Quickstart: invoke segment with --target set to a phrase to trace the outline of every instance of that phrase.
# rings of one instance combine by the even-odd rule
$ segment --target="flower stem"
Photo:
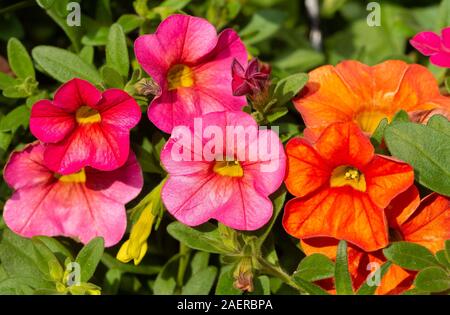
[[[258,260],[262,267],[263,272],[269,275],[271,275],[278,278],[284,282],[284,283],[301,292],[303,292],[303,291],[296,282],[293,281],[290,275],[285,272],[280,266],[276,266],[272,264],[262,257],[259,257]]]

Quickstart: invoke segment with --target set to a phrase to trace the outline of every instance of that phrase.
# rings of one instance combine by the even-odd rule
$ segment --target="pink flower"
[[[146,72],[152,77],[161,88],[161,95],[157,96],[150,104],[148,112],[149,119],[161,130],[170,133],[173,127],[184,123],[190,119],[207,113],[228,110],[240,110],[246,103],[246,98],[233,96],[231,82],[231,65],[234,57],[243,65],[247,60],[247,52],[238,35],[233,30],[228,29],[217,35],[214,26],[204,19],[185,15],[172,15],[162,22],[154,34],[140,36],[135,42],[135,53],[138,61]]]
[[[87,167],[76,173],[68,175],[60,175],[47,168],[44,163],[44,156],[45,146],[36,142],[27,146],[24,150],[12,153],[4,171],[4,178],[7,184],[15,191],[10,199],[5,203],[3,216],[8,227],[16,233],[25,237],[31,237],[36,235],[57,236],[65,236],[75,238],[85,243],[98,236],[104,237],[105,246],[111,246],[117,243],[122,237],[126,229],[126,215],[124,205],[138,195],[143,185],[142,173],[133,153],[130,153],[127,162],[119,169],[108,172],[103,172]]]
[[[169,212],[185,225],[196,226],[213,218],[230,227],[241,230],[255,230],[266,224],[271,217],[273,210],[272,203],[268,196],[282,184],[285,172],[285,156],[282,145],[276,133],[272,130],[260,130],[253,117],[243,112],[214,112],[193,120],[188,126],[178,126],[174,129],[171,137],[161,152],[161,161],[170,176],[162,189],[162,199]]]
[[[426,56],[430,56],[431,63],[437,66],[443,67],[450,68],[450,27],[445,27],[441,32],[441,36],[435,33],[427,31],[416,34],[410,41],[411,45],[424,55]]]
[[[102,93],[88,82],[80,79],[72,79],[60,87],[55,94],[53,101],[41,100],[34,104],[31,111],[30,126],[31,131],[38,139],[47,144],[44,155],[44,162],[50,169],[61,174],[70,174],[78,171],[87,165],[97,169],[107,171],[116,169],[126,163],[129,153],[129,131],[139,122],[141,115],[140,108],[133,98],[123,91],[118,89],[109,89]]]

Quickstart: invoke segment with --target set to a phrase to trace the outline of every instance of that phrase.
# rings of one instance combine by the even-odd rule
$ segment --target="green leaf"
[[[81,276],[80,278],[81,282],[88,282],[91,277],[93,276],[98,264],[102,257],[104,249],[104,241],[102,237],[96,237],[83,247],[78,254],[75,260],[80,266]]]
[[[203,252],[198,251],[200,252],[195,253],[190,263],[191,271],[192,274],[195,274],[204,269],[208,267],[209,258],[211,253]]]
[[[122,276],[122,272],[118,269],[110,269],[106,272],[105,277],[103,288],[103,292],[110,295],[114,294],[118,294],[117,293],[119,289]]]
[[[414,243],[404,242],[394,242],[388,247],[383,250],[383,253],[386,258],[401,267],[406,269],[413,270],[420,270],[429,267],[434,266],[438,266],[438,263],[433,254],[433,253],[426,248],[420,245]]]
[[[0,72],[0,90],[3,90],[10,86],[11,86],[15,83],[15,79],[12,77],[2,72]]]
[[[348,268],[347,245],[346,241],[341,240],[338,245],[337,252],[335,270],[335,281],[336,293],[339,295],[352,295],[354,294],[352,286],[352,282],[350,274]]]
[[[273,63],[273,67],[292,73],[306,71],[322,64],[325,62],[325,57],[323,54],[311,49],[306,49],[303,48],[292,51],[290,50],[285,53],[281,54]]]
[[[408,122],[410,121],[408,113],[404,110],[400,110],[394,115],[392,119],[392,123],[403,122]]]
[[[39,288],[54,288],[54,283],[48,280],[48,276],[41,272],[42,265],[38,262],[33,245],[30,239],[26,239],[19,236],[7,229],[6,229],[1,232],[0,249],[0,256],[1,266],[3,267],[9,278],[20,278],[25,280],[26,285],[36,289]]]
[[[417,181],[424,186],[434,191],[445,195],[450,196],[450,145],[447,135],[431,127],[413,123],[403,122],[399,122],[388,126],[385,131],[385,140],[389,150],[393,155],[406,162],[414,168]]]
[[[447,77],[445,80],[445,86],[447,90],[448,93],[450,93],[450,77]]]
[[[0,119],[0,131],[10,131],[14,132],[21,126],[27,130],[29,122],[30,114],[30,109],[26,105],[22,105],[17,107],[10,112],[5,116]]]
[[[274,97],[278,100],[277,103],[278,105],[282,105],[288,102],[299,93],[302,88],[304,87],[308,80],[308,75],[305,73],[297,73],[299,74],[294,74],[287,77],[279,81],[276,86],[274,92]]]
[[[139,27],[143,24],[144,20],[143,18],[137,15],[133,14],[125,14],[121,16],[120,17],[116,23],[122,26],[124,33],[126,34],[134,30]]]
[[[330,294],[319,286],[315,284],[305,280],[300,277],[294,275],[293,280],[300,288],[303,291],[309,294],[314,295],[328,295]]]
[[[34,236],[33,239],[38,240],[45,244],[55,255],[59,260],[64,262],[66,258],[73,260],[73,256],[71,252],[63,245],[56,239],[51,237],[45,236]]]
[[[270,295],[271,291],[270,284],[270,279],[269,277],[265,275],[261,275],[254,279],[254,291],[249,293],[251,294],[249,295]]]
[[[9,63],[11,68],[18,78],[24,79],[28,77],[35,78],[35,72],[31,58],[26,49],[19,40],[15,38],[11,38],[8,42],[7,46],[7,50]]]
[[[128,51],[125,34],[121,26],[117,23],[112,25],[109,31],[108,39],[106,47],[106,63],[109,67],[113,68],[118,72],[124,77],[127,78],[128,76],[129,64],[129,60]]]
[[[210,223],[207,223],[195,228],[195,229],[187,226],[179,222],[173,222],[167,226],[167,230],[170,235],[179,241],[184,243],[188,246],[194,249],[211,253],[225,254],[229,253],[229,249],[226,248],[221,240],[221,237],[217,227]]]
[[[253,45],[265,40],[275,35],[281,28],[282,24],[286,17],[286,13],[282,11],[270,9],[266,9],[255,13],[247,26],[243,28],[239,34],[244,41],[248,45]]]
[[[371,142],[376,149],[378,149],[382,143],[382,141],[384,137],[385,128],[388,126],[388,122],[387,118],[383,118],[375,130],[371,137]]]
[[[32,242],[37,260],[36,261],[39,268],[42,273],[49,276],[50,279],[54,281],[61,281],[64,272],[62,267],[60,263],[56,257],[52,252],[43,242],[38,239],[32,239]]]
[[[448,262],[450,263],[450,240],[446,240],[445,243],[445,251]]]
[[[360,287],[357,291],[357,295],[373,295],[378,287],[378,286],[375,285],[371,286],[369,284],[366,280]],[[391,262],[389,261],[387,262],[386,262],[381,266],[379,271],[380,273],[380,282],[381,280],[387,272],[391,266]]]
[[[308,281],[313,282],[318,280],[325,279],[333,277],[335,271],[335,267],[333,262],[329,258],[324,255],[320,254],[312,254],[312,255],[305,257],[300,263],[294,275]]]
[[[182,295],[208,295],[212,288],[217,275],[217,268],[213,266],[210,266],[205,269],[193,274],[192,276],[182,288]]]
[[[450,269],[450,261],[448,260],[447,259],[446,251],[445,250],[441,250],[437,252],[436,252],[435,256],[438,262],[443,266],[449,269]]]
[[[256,236],[258,237],[257,242],[258,246],[261,247],[267,238],[270,233],[275,222],[283,207],[286,197],[286,190],[284,187],[280,187],[276,192],[271,195],[271,199],[273,204],[273,214],[269,222],[261,229],[256,232]]]
[[[100,75],[96,69],[91,65],[85,62],[82,58],[75,54],[66,50],[60,48],[49,46],[37,46],[32,51],[32,55],[34,59],[44,71],[57,80],[64,83],[76,77],[87,80],[95,84],[100,84],[102,80]]]
[[[124,84],[124,82],[123,78],[119,72],[118,72],[113,68],[108,66],[104,66],[101,70],[101,76],[102,74],[103,81],[108,88],[119,88],[119,89],[123,88]]]
[[[236,267],[233,263],[232,265],[227,265],[221,268],[221,270],[218,281],[215,291],[215,295],[241,295],[242,291],[234,287],[234,279],[233,272]]]
[[[415,278],[414,285],[417,289],[428,292],[442,292],[450,289],[450,276],[447,271],[439,267],[427,267],[419,272]]]
[[[4,156],[8,149],[10,144],[11,144],[12,136],[13,136],[11,132],[4,132],[0,131],[0,157]]]
[[[94,58],[94,48],[91,46],[84,46],[81,50],[79,54],[80,58],[84,61],[89,64],[93,64]]]
[[[449,137],[450,137],[450,124],[446,117],[442,115],[438,114],[437,115],[433,115],[429,120],[427,124],[427,126],[428,126],[434,129],[439,132],[441,132],[445,134]]]
[[[161,270],[161,265],[144,265],[142,262],[140,265],[136,266],[132,264],[128,264],[122,263],[106,252],[102,256],[101,262],[109,269],[117,269],[124,273],[134,274],[149,275],[153,275],[158,274]]]
[[[180,257],[180,255],[175,255],[166,263],[158,275],[153,286],[153,293],[156,295],[170,295],[174,293],[176,286],[176,280],[178,269],[178,260]]]

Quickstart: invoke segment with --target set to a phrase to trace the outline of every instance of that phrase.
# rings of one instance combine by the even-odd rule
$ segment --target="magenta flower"
[[[12,153],[4,171],[4,178],[7,184],[15,191],[10,199],[5,203],[3,217],[8,227],[16,233],[25,237],[31,237],[36,235],[57,236],[65,236],[75,238],[85,243],[98,236],[104,237],[105,246],[111,246],[119,242],[125,232],[127,220],[124,205],[138,195],[143,185],[143,180],[141,170],[132,151],[125,164],[117,170],[104,172],[87,167],[76,173],[68,175],[61,175],[54,172],[45,166],[44,161],[45,145],[36,142],[27,146],[24,150]]]
[[[270,70],[268,69],[261,69],[259,62],[255,57],[249,63],[246,69],[240,64],[238,60],[235,59],[232,64],[232,86],[233,94],[237,96],[256,94],[261,93],[264,89],[268,83],[269,76]],[[269,72],[263,72],[268,70]]]
[[[424,55],[426,56],[430,56],[430,62],[437,66],[443,67],[450,68],[450,27],[445,27],[441,32],[441,36],[435,33],[427,31],[416,34],[410,41],[411,45]]]
[[[140,36],[135,42],[135,53],[138,61],[145,70],[161,88],[161,94],[151,101],[148,111],[149,120],[164,132],[170,133],[173,127],[184,123],[190,119],[207,113],[228,110],[240,110],[246,103],[246,98],[233,96],[231,84],[231,64],[235,57],[242,65],[247,59],[247,52],[238,35],[233,30],[228,29],[217,35],[214,26],[204,19],[185,15],[172,15],[162,22],[154,34]]]
[[[187,126],[178,126],[174,129],[171,137],[161,152],[161,162],[169,174],[168,179],[162,190],[162,200],[170,213],[183,223],[192,226],[199,225],[213,218],[230,227],[241,230],[255,230],[266,224],[271,217],[273,210],[272,203],[268,196],[282,184],[286,168],[285,156],[282,145],[276,133],[272,130],[261,130],[251,116],[243,112],[215,112],[196,118]]]
[[[44,155],[44,162],[50,169],[61,174],[70,174],[78,171],[87,166],[106,171],[117,169],[126,162],[129,154],[129,131],[139,122],[141,115],[140,108],[133,98],[120,89],[109,89],[102,93],[88,82],[80,79],[72,79],[60,87],[55,94],[53,101],[43,100],[36,102],[31,109],[30,127],[31,131],[38,139],[47,144]]]

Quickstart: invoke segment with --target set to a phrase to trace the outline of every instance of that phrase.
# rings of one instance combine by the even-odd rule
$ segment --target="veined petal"
[[[355,123],[337,123],[331,125],[325,129],[315,144],[315,147],[318,152],[330,167],[335,167],[345,165],[353,166],[361,170],[367,163],[371,161],[374,155],[374,150],[370,140],[366,137]]]
[[[87,81],[78,78],[74,78],[61,86],[56,92],[54,96],[53,104],[58,107],[67,111],[73,113],[80,107],[84,105],[91,107],[95,106],[101,98],[101,92],[95,88],[96,87]]]
[[[294,138],[289,141],[286,146],[286,152],[288,160],[288,172],[285,181],[286,186],[290,193],[299,197],[303,197],[321,187],[329,182],[330,176],[332,170],[328,168],[325,162],[322,158],[306,140],[298,138]]]
[[[395,197],[388,206],[385,210],[385,213],[389,223],[389,227],[396,229],[399,229],[402,224],[415,212],[420,203],[420,197],[419,192],[416,186],[413,185],[404,192]]]
[[[430,56],[440,51],[441,47],[441,38],[436,34],[432,32],[423,32],[416,34],[410,41],[411,45],[424,55],[429,56]]]
[[[35,137],[44,142],[48,142],[52,143],[60,141],[66,137],[76,126],[74,115],[66,111],[66,110],[56,106],[50,100],[41,100],[34,104],[31,111],[30,122],[30,130]]]
[[[401,231],[406,242],[407,241],[414,242],[426,247],[434,253],[444,248],[444,244],[445,240],[450,239],[450,202],[449,198],[433,193],[423,199],[419,207],[413,215],[401,227]]]
[[[286,231],[293,236],[301,239],[306,238],[325,236],[340,239],[344,239],[353,244],[367,251],[373,251],[385,247],[388,243],[388,236],[387,223],[382,209],[378,208],[370,199],[366,194],[359,192],[348,186],[323,189],[310,197],[296,198],[289,201],[286,205],[283,220],[283,225]]]
[[[376,155],[373,159],[362,171],[365,175],[367,187],[367,192],[374,203],[381,208],[386,208],[392,200],[394,198],[401,193],[407,190],[414,183],[414,173],[412,167],[405,163],[393,160],[387,157]]]

